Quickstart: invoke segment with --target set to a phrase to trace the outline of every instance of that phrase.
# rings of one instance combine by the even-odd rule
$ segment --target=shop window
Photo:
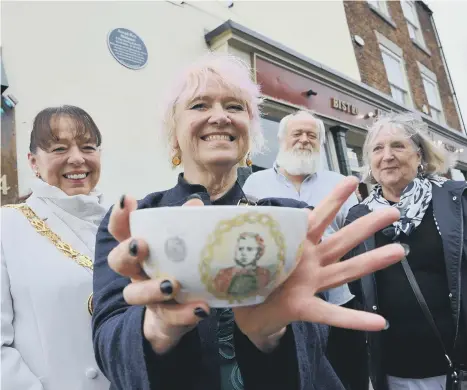
[[[253,167],[255,171],[274,167],[273,166],[279,149],[279,141],[277,137],[280,119],[268,117],[263,117],[261,120],[262,127],[265,140],[265,149],[263,153],[252,157]],[[325,143],[324,152],[326,153],[321,153],[322,159],[322,165],[323,169],[328,170],[330,169],[329,160],[329,151],[327,146]]]
[[[362,178],[361,173],[363,165],[363,155],[362,148],[359,146],[347,145],[347,155],[352,173],[352,174],[360,179]]]

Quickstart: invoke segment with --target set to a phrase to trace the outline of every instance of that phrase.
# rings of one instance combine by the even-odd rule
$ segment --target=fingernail
[[[120,203],[120,208],[123,209],[125,205],[125,195],[122,195],[120,199],[119,205]]]
[[[161,282],[160,287],[161,292],[166,295],[171,295],[173,292],[173,287],[172,283],[168,280],[165,280]]]
[[[404,249],[404,253],[406,257],[410,252],[410,246],[406,244],[402,243],[401,245]]]
[[[129,244],[129,252],[133,257],[137,256],[138,250],[137,240],[135,239],[133,239]]]
[[[192,194],[187,198],[187,202],[188,200],[197,199],[202,200],[201,196],[199,194],[195,193],[193,194]]]
[[[383,327],[383,330],[387,330],[390,326],[389,322],[387,319],[386,322],[384,329]]]
[[[202,308],[198,307],[194,309],[194,314],[198,317],[202,319],[208,317],[208,313],[202,309]]]

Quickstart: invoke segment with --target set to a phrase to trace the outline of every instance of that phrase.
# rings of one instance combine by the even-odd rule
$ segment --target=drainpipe
[[[436,39],[441,56],[447,75],[448,81],[455,103],[456,110],[458,114],[460,120],[461,128],[467,136],[467,131],[458,100],[452,80],[451,76],[446,60],[439,36],[433,16],[433,13],[430,9],[430,18],[434,31]]]

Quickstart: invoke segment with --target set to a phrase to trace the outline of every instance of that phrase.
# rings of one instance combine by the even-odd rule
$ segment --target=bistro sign
[[[330,102],[331,100],[331,108],[353,115],[358,115],[359,112],[357,107],[354,105],[345,101],[331,97]]]

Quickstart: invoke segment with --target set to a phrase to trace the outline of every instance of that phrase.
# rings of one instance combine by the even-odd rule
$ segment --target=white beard
[[[277,164],[287,172],[292,175],[309,175],[317,172],[321,164],[321,158],[320,153],[311,149],[298,149],[300,148],[286,150],[281,147],[276,159]]]

